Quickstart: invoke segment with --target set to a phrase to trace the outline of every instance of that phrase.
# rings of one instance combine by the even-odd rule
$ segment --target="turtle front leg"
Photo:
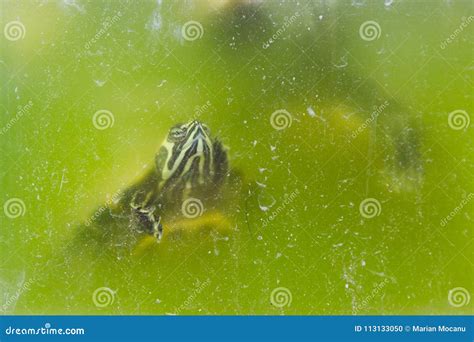
[[[163,233],[163,227],[161,223],[161,216],[156,213],[157,209],[155,205],[149,205],[146,200],[144,201],[137,200],[137,197],[142,193],[135,193],[130,203],[131,211],[131,220],[134,227],[140,232],[145,232],[151,234],[159,241],[161,240]],[[145,195],[145,199],[149,198]]]
[[[163,235],[163,227],[161,223],[161,216],[153,214],[157,207],[153,207],[149,217],[150,221],[152,224],[152,233],[155,238],[160,242]]]

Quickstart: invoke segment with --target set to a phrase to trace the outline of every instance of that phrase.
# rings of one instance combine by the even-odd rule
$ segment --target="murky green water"
[[[0,217],[2,311],[6,313],[127,314],[472,314],[472,295],[473,134],[468,122],[473,112],[472,91],[473,11],[472,2],[363,2],[286,2],[192,1],[90,2],[68,1],[1,1],[1,149],[1,180],[3,211]],[[196,234],[149,249],[139,257],[73,242],[79,226],[118,191],[135,180],[152,158],[171,125],[194,118],[204,121],[229,148],[230,162],[254,191],[249,196],[244,188],[230,197],[244,198],[246,205],[223,204],[222,214],[233,226],[233,234]],[[102,120],[92,120],[99,110]]]

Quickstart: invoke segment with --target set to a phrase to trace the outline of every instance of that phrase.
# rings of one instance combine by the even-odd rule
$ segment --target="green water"
[[[335,2],[329,5],[306,1],[294,2],[265,1],[243,6],[239,1],[1,1],[1,28],[16,20],[22,24],[19,40],[4,30],[1,40],[1,187],[2,191],[0,291],[3,313],[30,314],[472,314],[473,274],[472,236],[474,151],[472,125],[454,129],[449,124],[449,112],[464,110],[463,119],[473,115],[473,5],[468,1]],[[234,195],[247,198],[248,207],[223,204],[223,213],[235,229],[228,237],[203,234],[157,247],[140,258],[72,243],[78,226],[120,189],[133,182],[152,158],[171,125],[194,118],[204,121],[229,149],[230,163],[257,192]],[[283,109],[292,124],[279,131],[271,125],[272,112]],[[358,207],[367,197],[377,200],[376,217],[364,217]],[[92,120],[98,110],[109,110],[114,123],[105,129]],[[93,302],[94,292],[104,286],[114,293],[104,307]],[[199,22],[197,39],[183,39],[182,26],[191,20]],[[359,33],[362,23],[375,21],[376,38]],[[462,287],[461,306],[449,304],[449,292]],[[20,216],[8,210],[7,200],[20,199]],[[282,287],[284,296],[271,296],[274,290]]]

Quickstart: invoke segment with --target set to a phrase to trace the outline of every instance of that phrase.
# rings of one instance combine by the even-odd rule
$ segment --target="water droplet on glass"
[[[270,194],[264,191],[262,191],[258,196],[258,201],[260,209],[265,212],[269,210],[275,203],[276,201],[274,197]]]

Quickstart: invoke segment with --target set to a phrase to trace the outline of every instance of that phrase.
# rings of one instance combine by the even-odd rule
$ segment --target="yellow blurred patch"
[[[154,236],[148,235],[142,238],[138,243],[132,253],[135,256],[143,255],[149,249],[158,247],[163,244],[169,243],[181,239],[192,239],[198,234],[209,234],[213,232],[224,235],[228,235],[231,233],[232,229],[230,221],[219,212],[212,212],[203,215],[197,218],[190,219],[188,218],[183,218],[163,225],[163,234],[162,239],[159,243]]]

